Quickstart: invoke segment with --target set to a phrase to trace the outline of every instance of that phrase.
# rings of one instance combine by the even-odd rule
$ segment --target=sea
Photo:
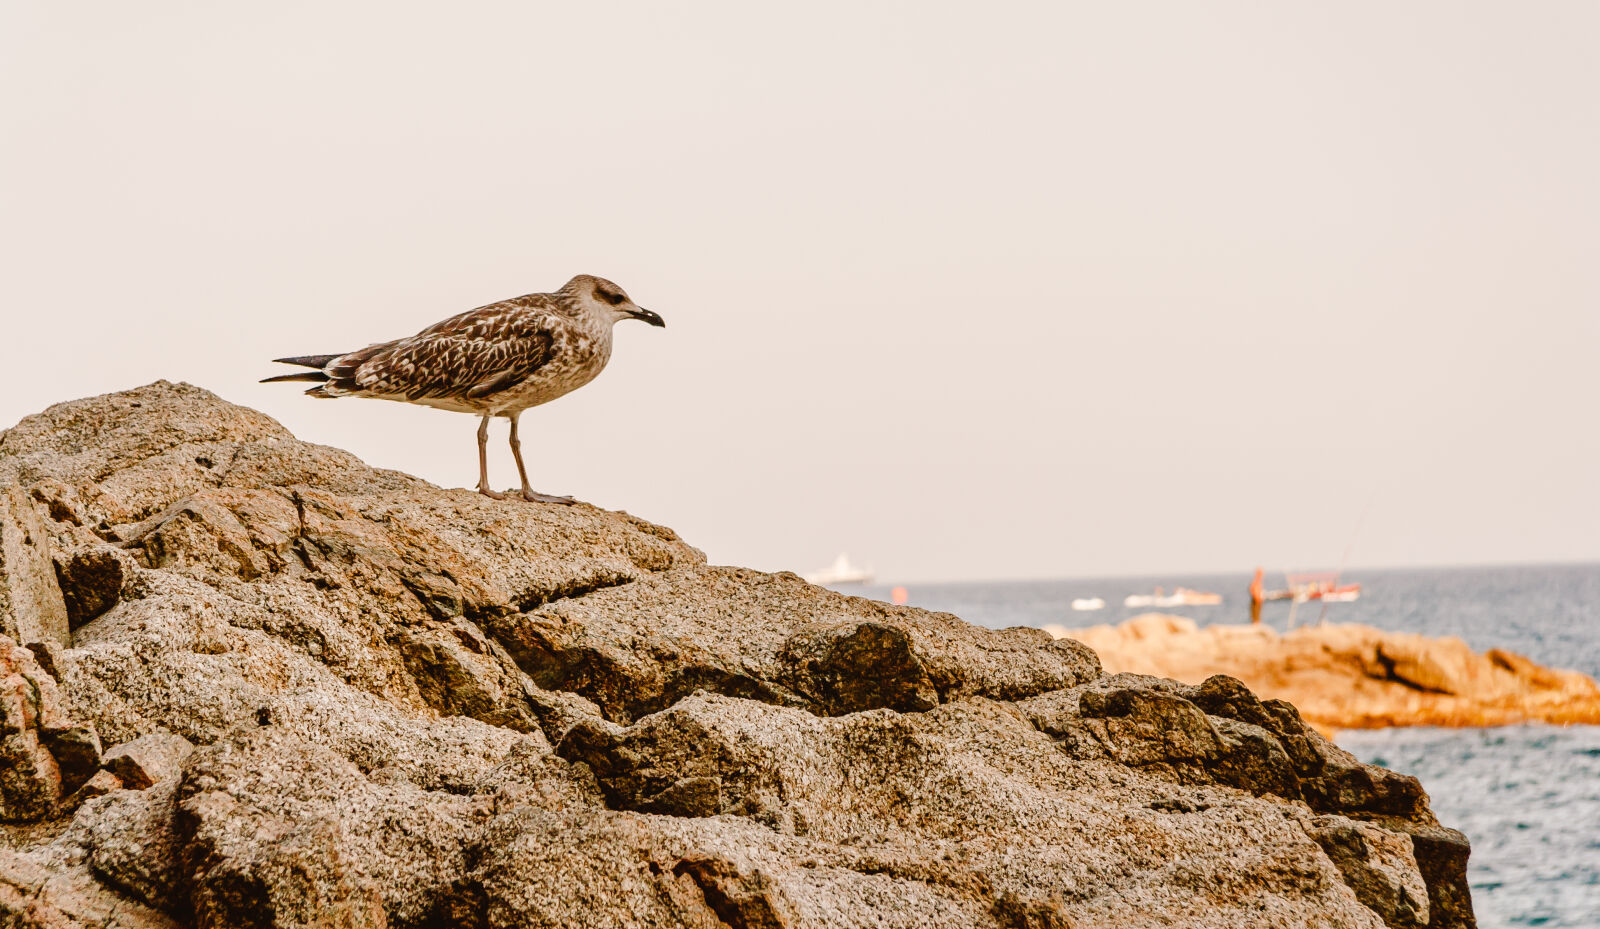
[[[1486,729],[1405,728],[1340,732],[1336,741],[1361,759],[1420,777],[1441,822],[1465,832],[1472,841],[1469,876],[1479,925],[1485,929],[1528,926],[1600,928],[1600,726],[1519,725]],[[1345,571],[1342,581],[1362,584],[1361,598],[1351,603],[1299,604],[1293,622],[1352,622],[1431,636],[1458,636],[1479,651],[1500,646],[1548,666],[1578,670],[1600,680],[1600,564]],[[1149,610],[1122,606],[1125,596],[1184,587],[1224,594],[1221,606],[1162,608],[1204,624],[1249,622],[1248,574],[917,584],[905,585],[909,605],[951,613],[986,627],[1063,625],[1069,628],[1122,621]],[[1262,620],[1282,630],[1289,626],[1291,603],[1276,602],[1266,604]],[[890,601],[891,586],[844,585],[839,591]],[[1093,612],[1073,611],[1071,601],[1099,597],[1107,607]],[[1268,588],[1284,584],[1268,575]]]

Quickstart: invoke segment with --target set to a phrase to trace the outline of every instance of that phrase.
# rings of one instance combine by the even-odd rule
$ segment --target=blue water
[[[1462,830],[1473,840],[1470,875],[1479,924],[1486,929],[1527,926],[1600,928],[1600,726],[1532,726],[1455,730],[1422,728],[1340,733],[1339,743],[1363,759],[1420,777],[1442,822]],[[1578,670],[1600,679],[1600,564],[1347,572],[1345,579],[1363,584],[1361,600],[1327,605],[1329,622],[1356,622],[1432,636],[1457,635],[1478,650],[1498,647],[1521,653],[1544,665]],[[1200,622],[1248,622],[1248,574],[921,585],[909,587],[909,604],[952,613],[988,627],[1113,624],[1148,610],[1123,608],[1125,595],[1181,586],[1223,593],[1221,606],[1162,609]],[[1290,604],[1269,603],[1263,621],[1286,629]],[[1102,597],[1108,606],[1096,612],[1072,612],[1072,599]],[[844,591],[888,600],[888,586],[840,587]],[[1295,622],[1315,622],[1323,611],[1318,603],[1299,606]],[[1267,576],[1268,587],[1282,586],[1282,577]]]

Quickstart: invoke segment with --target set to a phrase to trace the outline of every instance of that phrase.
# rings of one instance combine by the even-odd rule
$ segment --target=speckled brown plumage
[[[488,486],[485,446],[488,418],[501,415],[511,420],[511,443],[523,480],[523,497],[532,500],[568,500],[534,493],[528,485],[517,436],[517,418],[522,411],[573,391],[594,379],[611,359],[613,324],[628,317],[664,327],[661,317],[634,304],[617,285],[600,278],[580,274],[558,291],[511,298],[448,318],[414,335],[341,354],[288,357],[276,360],[317,370],[269,378],[264,381],[317,381],[307,394],[319,398],[361,397],[391,400],[480,415],[480,491],[499,498]]]
[[[434,405],[428,401],[441,401],[476,411],[495,410],[497,396],[535,376],[564,350],[593,350],[592,339],[555,310],[545,295],[529,295],[482,307],[437,323],[414,336],[375,345],[340,356],[323,369],[330,381],[308,392],[319,397],[363,395]]]

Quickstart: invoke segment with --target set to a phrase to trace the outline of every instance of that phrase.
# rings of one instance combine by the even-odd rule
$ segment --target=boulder
[[[1201,628],[1189,619],[1147,613],[1117,626],[1102,625],[1086,629],[1047,627],[1052,634],[1092,646],[1109,672],[1128,672],[1197,683],[1216,674],[1238,678],[1254,692],[1292,704],[1304,717],[1325,730],[1416,725],[1447,726],[1490,726],[1530,721],[1600,724],[1600,685],[1580,672],[1546,669],[1519,655],[1494,648],[1480,655],[1457,637],[1432,638],[1356,625],[1306,625],[1283,635],[1266,625],[1215,624]]]
[[[1032,629],[984,630],[950,616],[844,596],[787,575],[712,565],[670,530],[620,512],[489,499],[369,467],[343,451],[299,442],[275,421],[188,385],[162,383],[53,407],[0,435],[0,485],[20,488],[38,520],[37,549],[59,590],[72,638],[16,650],[4,717],[35,763],[7,798],[46,785],[0,851],[0,925],[108,925],[210,927],[809,927],[1334,926],[1471,925],[1463,842],[1437,824],[1416,781],[1362,764],[1325,741],[1293,708],[1224,678],[1193,683],[1105,673],[1088,647]]]

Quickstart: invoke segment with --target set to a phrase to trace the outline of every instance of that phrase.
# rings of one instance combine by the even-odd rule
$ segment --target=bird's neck
[[[615,315],[607,308],[562,292],[558,292],[556,302],[562,315],[566,316],[575,326],[601,343],[610,344]]]
[[[550,293],[555,310],[562,316],[586,326],[595,316],[593,309],[590,305],[590,301],[586,301],[567,291],[563,290]]]

